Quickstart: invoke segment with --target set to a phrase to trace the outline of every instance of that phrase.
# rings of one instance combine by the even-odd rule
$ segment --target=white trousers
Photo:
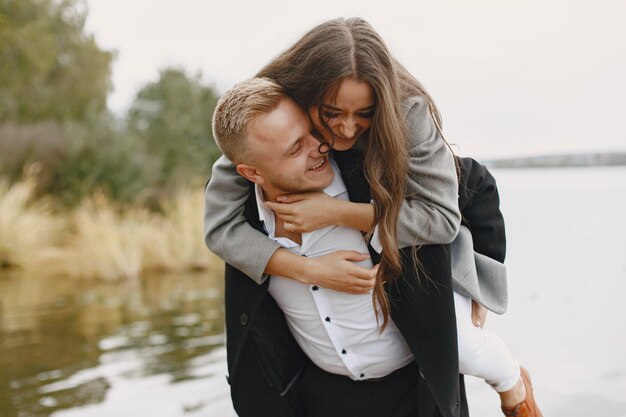
[[[514,358],[501,338],[493,332],[476,327],[472,322],[472,306],[471,299],[454,292],[454,297],[458,336],[459,367],[460,373],[477,377],[483,379],[498,392],[502,392],[512,389],[520,378],[520,371],[519,364]]]

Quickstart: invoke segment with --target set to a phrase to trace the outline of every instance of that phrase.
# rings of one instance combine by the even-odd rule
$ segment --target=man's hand
[[[475,327],[483,328],[486,318],[488,310],[483,306],[476,301],[472,300],[472,321]]]
[[[371,269],[364,268],[355,264],[354,262],[363,261],[369,258],[369,254],[364,254],[354,251],[342,250],[330,254],[315,258],[306,258],[308,275],[305,282],[310,285],[318,285],[325,288],[341,292],[353,294],[365,294],[372,290],[375,284],[378,264]]]
[[[322,192],[308,192],[306,193],[295,193],[281,196],[277,199],[281,202],[265,202],[266,206],[270,208],[284,223],[290,223],[289,232],[306,233],[333,224],[337,224],[337,210],[344,202],[341,200],[333,198]]]

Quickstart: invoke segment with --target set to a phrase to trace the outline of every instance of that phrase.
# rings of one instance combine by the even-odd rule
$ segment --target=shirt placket
[[[357,357],[351,350],[349,341],[345,334],[337,323],[340,319],[331,308],[328,298],[323,288],[312,286],[310,289],[315,304],[317,308],[318,314],[326,332],[333,346],[335,351],[347,369],[352,375],[354,379],[362,379],[364,375],[361,369],[360,362]]]

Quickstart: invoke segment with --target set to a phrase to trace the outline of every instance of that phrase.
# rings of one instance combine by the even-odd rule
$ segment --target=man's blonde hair
[[[225,156],[235,163],[239,163],[246,158],[249,146],[246,142],[247,131],[250,124],[256,117],[270,112],[276,108],[281,99],[286,97],[283,88],[268,78],[252,78],[239,83],[226,92],[219,100],[216,106],[213,117],[213,134],[219,147]]]

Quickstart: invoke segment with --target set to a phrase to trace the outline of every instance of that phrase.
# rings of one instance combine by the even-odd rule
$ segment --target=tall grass
[[[163,216],[151,219],[152,226],[143,229],[144,265],[146,269],[175,272],[190,269],[200,270],[208,268],[216,263],[216,258],[210,255],[204,243],[202,223],[204,198],[203,188],[194,189],[182,188],[170,199],[162,200]]]
[[[70,216],[71,234],[63,246],[48,249],[45,253],[44,262],[33,263],[30,269],[50,274],[67,276],[75,278],[97,279],[109,281],[123,279],[135,279],[141,276],[143,256],[141,236],[150,216],[147,211],[140,209],[130,209],[123,211],[112,203],[100,192],[85,200]]]
[[[53,202],[48,198],[34,198],[37,186],[35,167],[31,167],[22,180],[11,185],[8,180],[0,178],[0,266],[5,267],[24,267],[40,258],[47,248],[58,246],[64,237],[66,222],[55,212]]]
[[[101,192],[94,193],[69,213],[61,214],[52,211],[52,201],[42,197],[33,202],[33,193],[37,185],[32,176],[10,187],[7,182],[0,182],[0,256],[6,266],[18,266],[36,274],[112,281],[138,278],[145,272],[178,272],[207,269],[218,264],[217,258],[206,249],[202,237],[203,189],[182,189],[169,199],[161,201],[162,212],[154,212],[141,207],[123,206],[110,200]]]

